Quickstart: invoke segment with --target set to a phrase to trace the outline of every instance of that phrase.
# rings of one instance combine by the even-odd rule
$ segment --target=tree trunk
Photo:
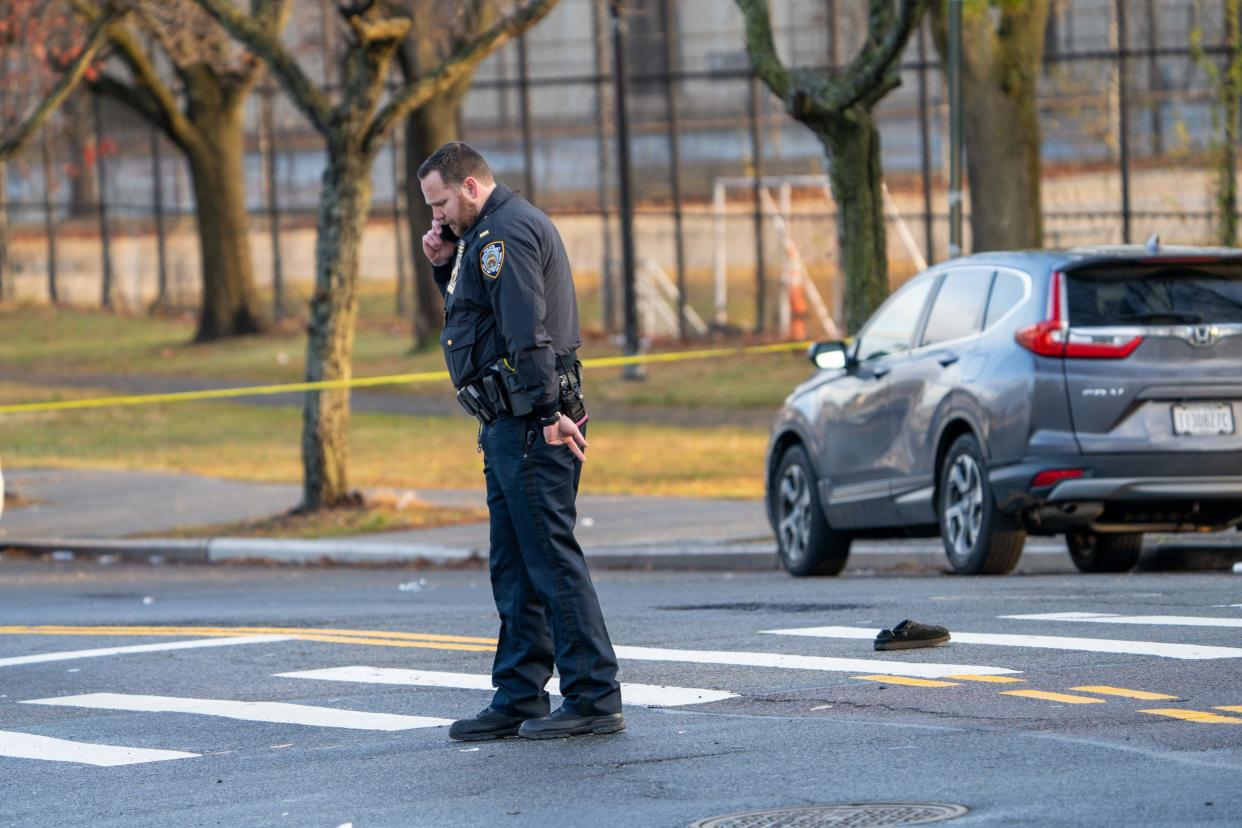
[[[1041,140],[1036,93],[1051,0],[1029,0],[1022,4],[1006,4],[993,1],[963,4],[962,81],[963,115],[973,250],[1039,248],[1043,243],[1041,188]],[[934,39],[943,67],[947,66],[948,4],[936,3],[931,5]]]
[[[883,211],[880,134],[870,113],[857,108],[817,126],[816,131],[828,154],[831,189],[838,208],[838,241],[845,280],[844,302],[846,329],[855,334],[888,294],[886,227]]]
[[[245,194],[243,126],[244,100],[218,101],[215,107],[202,107],[199,99],[194,121],[202,140],[187,151],[196,199],[198,231],[202,261],[202,298],[196,342],[259,332],[262,328],[254,282]]]
[[[421,238],[432,222],[432,212],[423,197],[417,174],[418,166],[440,146],[458,138],[458,117],[466,89],[460,87],[430,101],[407,118],[405,133],[405,156],[409,229],[415,267],[415,299],[413,315],[413,345],[417,352],[436,346],[443,321],[443,301],[433,279],[431,266],[422,252]]]
[[[316,287],[310,305],[305,379],[309,382],[349,380],[352,374],[351,362],[357,306],[356,288],[362,238],[371,198],[370,166],[373,160],[357,148],[330,150],[319,203],[316,255]],[[349,391],[348,387],[308,392],[303,412],[303,434],[304,494],[300,510],[309,511],[357,501],[357,495],[350,491],[347,478],[348,452]]]
[[[963,111],[968,183],[971,199],[971,248],[975,251],[1040,248],[1043,242],[1041,195],[1041,143],[1034,84],[1016,83],[1007,88],[998,77],[1000,69],[982,78],[967,70],[963,74],[963,99],[968,102]]]
[[[443,321],[443,301],[433,279],[431,266],[422,252],[421,238],[432,222],[432,211],[423,198],[417,174],[417,167],[444,143],[459,139],[461,107],[469,87],[473,72],[467,78],[444,94],[431,100],[406,118],[405,149],[407,200],[411,246],[415,263],[415,305],[413,313],[413,346],[416,352],[432,348],[437,344]]]

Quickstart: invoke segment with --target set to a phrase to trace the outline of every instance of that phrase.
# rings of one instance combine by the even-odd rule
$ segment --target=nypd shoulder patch
[[[480,270],[491,279],[496,279],[500,274],[504,262],[505,250],[504,241],[493,241],[484,246],[480,253]]]

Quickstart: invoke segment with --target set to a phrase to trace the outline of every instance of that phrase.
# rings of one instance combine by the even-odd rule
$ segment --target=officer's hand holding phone
[[[431,228],[422,238],[422,245],[425,254],[434,267],[446,264],[452,259],[456,246],[456,237],[446,224],[441,224],[438,220],[433,219]]]

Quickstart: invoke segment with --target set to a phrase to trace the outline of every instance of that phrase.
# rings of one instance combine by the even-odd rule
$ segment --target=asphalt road
[[[685,826],[698,819],[742,811],[816,804],[934,802],[967,806],[959,825],[1238,825],[1242,816],[1242,575],[1173,573],[1120,576],[1038,575],[970,579],[924,574],[797,580],[778,574],[600,572],[596,578],[627,686],[627,731],[618,736],[463,744],[448,741],[445,721],[485,707],[495,619],[483,570],[446,571],[121,565],[26,560],[0,557],[0,825],[593,826]],[[870,631],[908,617],[950,627],[956,639],[945,648],[874,653]]]

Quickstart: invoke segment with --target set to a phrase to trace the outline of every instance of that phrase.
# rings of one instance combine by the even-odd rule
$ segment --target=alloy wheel
[[[954,461],[950,470],[945,498],[944,515],[949,544],[954,556],[964,558],[970,555],[979,537],[983,519],[984,490],[980,469],[973,457],[968,454],[961,454]]]
[[[778,529],[781,548],[788,565],[796,565],[806,554],[809,547],[812,520],[811,505],[811,492],[807,475],[801,466],[795,463],[787,467],[780,482],[779,491]]]

